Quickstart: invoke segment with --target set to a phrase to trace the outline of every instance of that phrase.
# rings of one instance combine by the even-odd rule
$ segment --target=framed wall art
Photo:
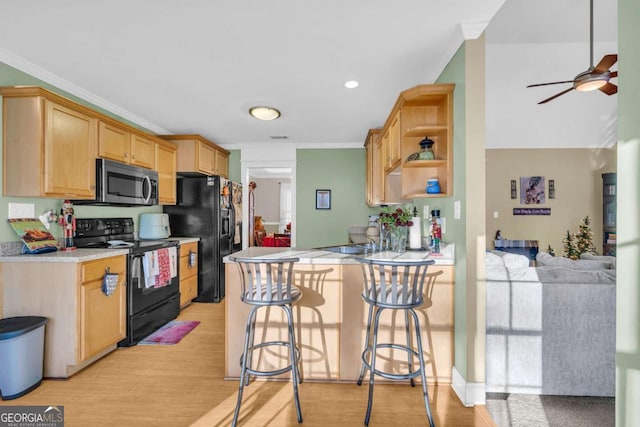
[[[316,189],[316,209],[331,209],[331,190],[325,189]]]
[[[532,176],[528,177],[520,177],[520,204],[545,204],[545,188],[544,177],[540,176]]]

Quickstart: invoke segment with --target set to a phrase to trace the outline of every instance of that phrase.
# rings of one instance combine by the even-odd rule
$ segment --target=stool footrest
[[[410,372],[402,374],[392,373],[373,368],[368,360],[368,357],[371,352],[372,348],[368,347],[362,352],[362,362],[367,369],[374,374],[387,379],[396,380],[403,380],[412,379],[420,376],[421,372],[419,368]],[[406,346],[390,343],[380,343],[375,346],[379,349],[384,348],[390,348],[403,351],[411,354],[416,357],[419,356],[418,352]],[[405,359],[402,363],[407,363]]]
[[[252,375],[260,377],[273,376],[283,374],[292,370],[292,365],[290,364],[280,369],[265,371],[254,369],[248,366],[246,368],[246,372]],[[247,351],[251,352],[264,347],[275,346],[280,346],[285,347],[289,349],[290,343],[286,341],[266,341],[249,347]],[[297,364],[300,358],[300,351],[296,346],[295,351],[295,358]],[[242,365],[243,354],[240,358],[240,365]]]

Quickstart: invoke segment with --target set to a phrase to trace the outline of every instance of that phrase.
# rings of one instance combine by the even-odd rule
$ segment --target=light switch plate
[[[30,203],[8,203],[8,219],[21,218],[35,218],[35,205]]]
[[[461,217],[461,209],[460,200],[456,200],[455,202],[454,200],[454,219],[460,219]]]

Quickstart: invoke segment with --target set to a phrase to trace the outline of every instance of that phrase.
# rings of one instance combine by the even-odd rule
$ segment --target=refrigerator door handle
[[[230,237],[230,249],[232,253],[233,251],[233,245],[235,240],[236,228],[236,214],[234,206],[232,202],[229,207],[230,215],[229,233]]]

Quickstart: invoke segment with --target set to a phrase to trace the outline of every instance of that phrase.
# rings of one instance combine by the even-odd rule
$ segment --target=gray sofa
[[[541,252],[537,255],[537,267],[530,267],[528,258],[521,255],[489,250],[486,254],[486,383],[488,392],[497,392],[584,396],[615,396],[615,258],[584,255],[584,259],[575,261]]]

